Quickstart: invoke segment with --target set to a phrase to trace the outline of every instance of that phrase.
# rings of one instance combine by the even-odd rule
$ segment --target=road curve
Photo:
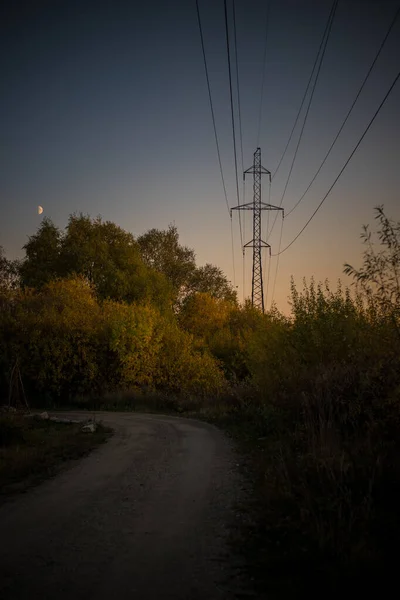
[[[227,541],[228,526],[240,486],[235,456],[229,442],[219,430],[209,425],[193,420],[162,416],[119,413],[97,413],[96,417],[114,428],[115,434],[107,443],[54,478],[22,495],[16,497],[0,507],[0,596],[1,600],[33,598],[57,600],[69,599],[162,600],[209,600],[234,598],[239,586]],[[71,413],[72,418],[80,413]]]

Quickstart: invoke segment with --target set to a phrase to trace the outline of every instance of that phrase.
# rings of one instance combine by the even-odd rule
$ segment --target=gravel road
[[[119,413],[97,413],[95,417],[114,428],[115,434],[107,443],[54,478],[0,506],[0,596],[1,600],[35,598],[57,600],[67,599],[164,600],[209,600],[234,598],[240,586],[227,540],[228,527],[241,486],[236,466],[237,459],[229,442],[220,431],[209,425],[193,420],[162,416]],[[76,418],[80,413],[70,413],[70,418]]]

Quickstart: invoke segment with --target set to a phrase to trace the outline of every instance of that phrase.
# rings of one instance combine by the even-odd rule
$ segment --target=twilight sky
[[[243,295],[243,270],[237,214],[234,219],[235,273],[233,269],[230,222],[221,184],[206,85],[194,0],[137,1],[32,0],[27,7],[21,2],[8,0],[0,16],[2,90],[0,96],[0,241],[9,257],[23,256],[21,248],[45,215],[64,228],[70,213],[77,211],[111,220],[137,235],[153,227],[164,228],[175,222],[183,243],[195,248],[199,265],[210,262],[221,267]],[[359,265],[362,248],[359,238],[362,223],[373,222],[373,207],[383,202],[388,215],[400,220],[400,85],[395,89],[327,201],[298,241],[281,256],[274,299],[285,312],[291,273],[300,284],[302,276],[336,280],[345,261]],[[307,186],[332,141],[372,61],[398,6],[397,0],[340,0],[307,123],[283,206],[288,212]],[[264,97],[260,142],[263,166],[274,172],[284,148],[303,95],[331,5],[331,0],[271,0]],[[400,22],[399,18],[371,77],[329,159],[301,205],[284,221],[282,248],[290,242],[317,206],[355,145],[400,68]],[[266,0],[236,0],[239,69],[245,169],[250,167],[256,147],[265,33]],[[230,206],[236,205],[236,197],[223,5],[223,0],[199,0],[219,139]],[[296,143],[296,137],[271,187],[271,203],[279,204]],[[251,251],[245,261],[245,296],[251,292]],[[278,249],[280,227],[277,223],[270,240],[273,253]],[[250,213],[246,214],[244,241],[251,239]],[[246,201],[251,200],[251,179],[246,184]],[[269,303],[276,258],[272,259]],[[37,204],[44,206],[43,216],[37,216]],[[269,201],[266,180],[262,199]]]

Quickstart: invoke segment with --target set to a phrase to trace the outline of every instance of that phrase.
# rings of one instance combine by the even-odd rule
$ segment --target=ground
[[[0,547],[0,597],[4,600],[29,597],[68,599],[92,598],[202,600],[227,599],[237,597],[238,592],[248,595],[247,584],[239,574],[239,564],[229,544],[229,532],[241,492],[241,484],[236,455],[228,439],[216,427],[193,420],[152,415],[101,413],[95,416],[114,429],[114,436],[106,443],[63,473],[24,494],[14,498],[0,507],[0,528],[2,532],[2,543]]]

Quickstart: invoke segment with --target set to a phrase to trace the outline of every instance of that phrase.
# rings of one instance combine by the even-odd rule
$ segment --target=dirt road
[[[215,427],[195,421],[162,416],[109,413],[97,413],[96,417],[115,429],[115,434],[109,442],[59,475],[34,489],[5,503],[0,509],[0,596],[1,600],[33,598],[60,600],[64,599],[207,600],[234,598],[239,585],[227,541],[227,529],[240,484],[235,464],[237,460],[227,439]]]

